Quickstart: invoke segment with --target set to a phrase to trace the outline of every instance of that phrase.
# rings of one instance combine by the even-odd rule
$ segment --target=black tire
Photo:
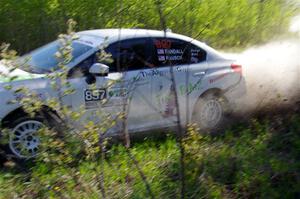
[[[193,123],[196,123],[200,129],[201,134],[202,133],[217,134],[221,133],[225,126],[228,120],[228,116],[230,112],[229,104],[227,100],[223,95],[216,93],[211,92],[199,98],[195,105],[193,115]]]

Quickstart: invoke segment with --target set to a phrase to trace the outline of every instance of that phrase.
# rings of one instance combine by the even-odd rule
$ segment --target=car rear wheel
[[[200,98],[199,99],[196,104],[195,107],[193,115],[193,122],[199,125],[200,130],[203,132],[207,132],[214,133],[222,127],[224,126],[226,118],[225,116],[229,113],[228,104],[226,98],[219,94],[215,93],[210,93]]]

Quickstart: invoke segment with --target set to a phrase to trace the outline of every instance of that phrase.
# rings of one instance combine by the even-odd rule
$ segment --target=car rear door
[[[202,80],[205,75],[208,65],[206,61],[206,52],[200,48],[194,45],[190,42],[172,38],[152,38],[151,41],[153,59],[155,64],[152,85],[152,97],[153,105],[157,111],[155,116],[162,127],[175,125],[177,121],[176,113],[175,92],[174,88],[176,88],[176,92],[178,97],[180,116],[181,121],[184,123],[190,118],[194,101],[199,97],[199,93],[203,89]],[[173,71],[174,77],[174,81],[172,81],[171,70]]]
[[[127,114],[128,128],[130,132],[147,130],[153,127],[155,123],[155,111],[153,108],[151,101],[151,86],[152,76],[148,74],[150,74],[152,70],[153,65],[151,62],[151,56],[149,46],[149,38],[133,38],[114,43],[107,48],[107,52],[112,54],[112,57],[114,61],[110,66],[112,68],[116,68],[116,69],[122,77],[122,81],[115,87],[124,88],[127,94],[126,96],[127,104]]]

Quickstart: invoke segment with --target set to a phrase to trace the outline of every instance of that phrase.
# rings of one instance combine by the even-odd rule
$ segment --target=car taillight
[[[236,64],[231,64],[231,67],[234,72],[242,74],[242,65]]]

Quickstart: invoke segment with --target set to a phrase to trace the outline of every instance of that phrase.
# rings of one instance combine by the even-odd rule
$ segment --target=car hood
[[[4,83],[8,82],[13,81],[27,80],[40,78],[46,76],[43,74],[34,74],[24,71],[20,69],[16,69],[12,72],[9,72],[9,70],[0,60],[0,83]]]

